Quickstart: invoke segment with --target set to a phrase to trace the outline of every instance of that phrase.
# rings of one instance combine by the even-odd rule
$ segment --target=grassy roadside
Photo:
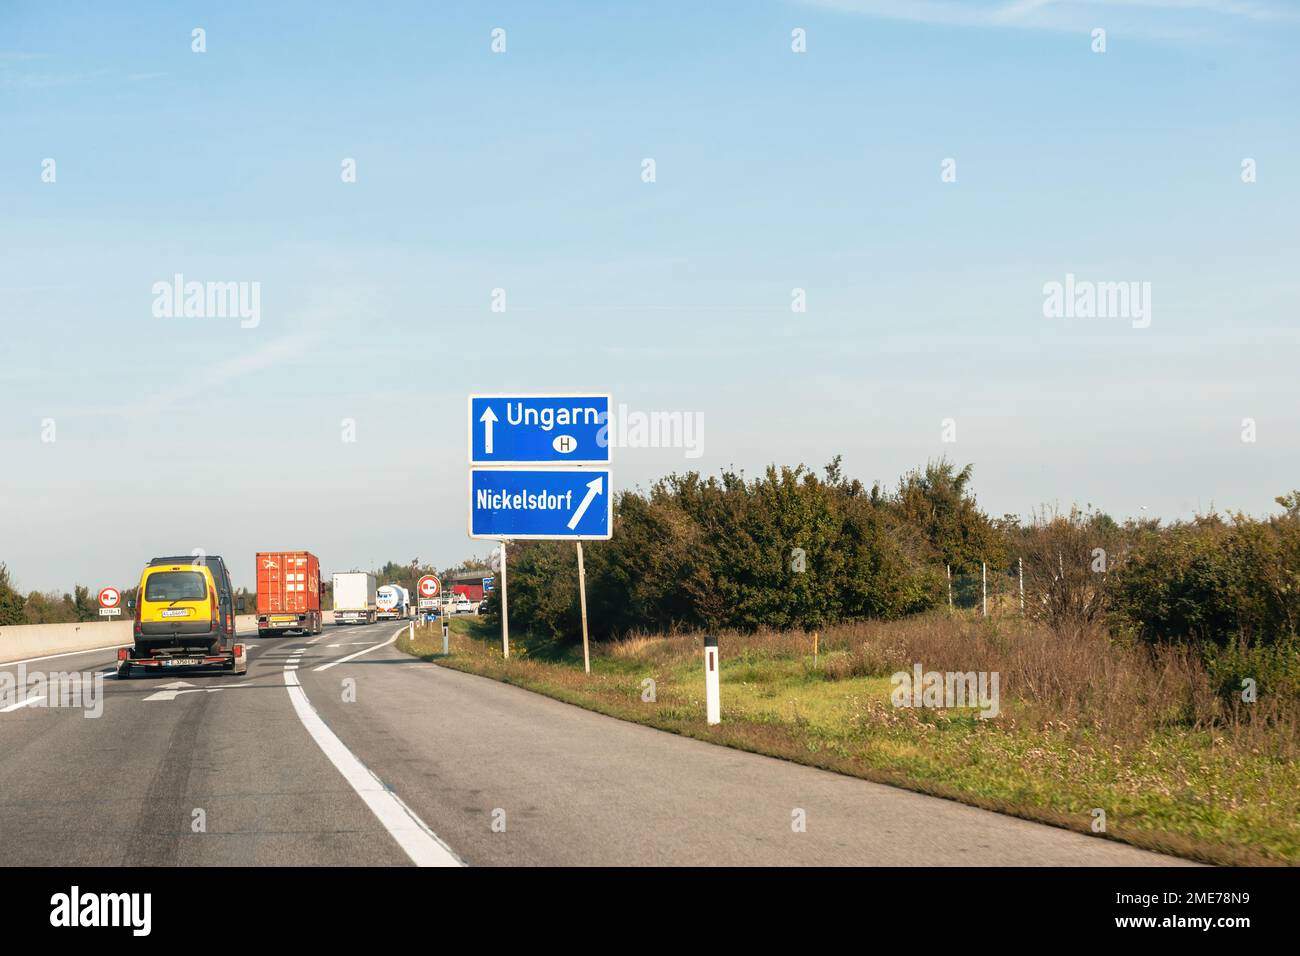
[[[1106,811],[1106,838],[1219,865],[1300,864],[1300,765],[1288,743],[1267,735],[1164,723],[1145,727],[1135,710],[1125,731],[1063,705],[1045,709],[1042,699],[1021,700],[1004,688],[1001,715],[980,721],[972,710],[897,709],[890,704],[892,661],[870,659],[875,640],[930,640],[928,660],[937,654],[933,625],[891,628],[826,636],[815,668],[808,636],[795,634],[724,635],[721,641],[722,725],[710,728],[704,721],[702,654],[699,635],[641,637],[593,649],[592,674],[584,675],[580,651],[512,635],[511,660],[502,660],[499,630],[473,617],[452,620],[451,656],[442,658],[440,626],[417,628],[415,642],[399,639],[400,650],[448,667],[500,680],[608,715],[708,741],[807,764],[1090,834],[1096,807]],[[990,640],[1004,651],[1017,636],[994,633]],[[1115,695],[1124,675],[1106,674],[1108,694]],[[1120,721],[1131,702],[1115,697]],[[914,647],[899,652],[913,660]]]

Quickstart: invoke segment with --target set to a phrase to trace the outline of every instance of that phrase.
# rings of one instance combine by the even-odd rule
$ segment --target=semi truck
[[[336,625],[347,623],[375,623],[378,614],[376,579],[374,575],[366,572],[343,572],[333,574],[333,590],[334,620]]]
[[[403,619],[409,616],[411,606],[409,592],[406,588],[395,584],[390,584],[378,588],[376,597],[377,611],[377,619]]]
[[[323,591],[318,558],[308,551],[274,551],[256,553],[257,624],[259,636],[279,635],[292,631],[308,634],[320,634],[322,629],[321,602]]]

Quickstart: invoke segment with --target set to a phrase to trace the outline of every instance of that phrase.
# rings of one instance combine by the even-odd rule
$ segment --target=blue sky
[[[744,3],[6,4],[0,11],[0,402],[0,553],[25,589],[130,583],[149,556],[201,548],[226,555],[246,585],[257,548],[310,547],[330,570],[414,557],[446,564],[483,549],[465,537],[465,396],[471,392],[601,390],[633,409],[703,413],[704,453],[620,448],[614,462],[618,486],[644,485],[667,471],[824,462],[841,453],[849,475],[886,481],[938,455],[975,464],[975,490],[987,511],[1026,514],[1039,505],[1091,503],[1118,516],[1186,517],[1213,507],[1268,513],[1273,497],[1300,484],[1297,354],[1300,4],[1225,0],[982,2],[825,1]],[[1070,273],[1084,280],[1150,282],[1152,323],[1043,317],[1043,286]],[[202,281],[259,282],[262,314],[255,329],[225,317],[155,319],[151,286],[178,273]],[[790,312],[794,287],[807,289],[808,312]],[[507,312],[489,311],[492,289],[506,289]],[[792,29],[807,31],[807,53],[791,52]],[[193,28],[206,30],[207,53],[191,52]],[[341,182],[343,159],[357,160],[357,182]],[[957,182],[940,181],[943,159],[956,159]],[[1256,160],[1257,182],[1241,182],[1242,159]],[[495,27],[506,29],[506,53],[490,52]],[[340,441],[343,418],[356,421],[356,442]],[[1106,29],[1106,53],[1091,51],[1095,27]],[[641,181],[642,159],[655,159],[656,182]],[[56,160],[56,182],[41,182],[44,159]],[[956,442],[941,441],[943,419],[956,421]],[[1257,441],[1240,440],[1246,417],[1256,420]]]

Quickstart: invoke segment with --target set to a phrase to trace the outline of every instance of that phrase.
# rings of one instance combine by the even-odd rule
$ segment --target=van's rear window
[[[145,601],[155,602],[189,600],[201,601],[207,597],[205,578],[202,573],[193,571],[169,571],[154,573],[148,576],[145,591]]]

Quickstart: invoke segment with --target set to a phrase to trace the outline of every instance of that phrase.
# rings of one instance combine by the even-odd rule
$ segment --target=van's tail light
[[[117,660],[122,661],[127,660],[129,656],[129,652],[127,648],[123,647],[118,649]]]
[[[210,603],[210,618],[213,630],[219,630],[221,625],[221,617],[218,609],[217,598],[214,589],[209,589]]]

